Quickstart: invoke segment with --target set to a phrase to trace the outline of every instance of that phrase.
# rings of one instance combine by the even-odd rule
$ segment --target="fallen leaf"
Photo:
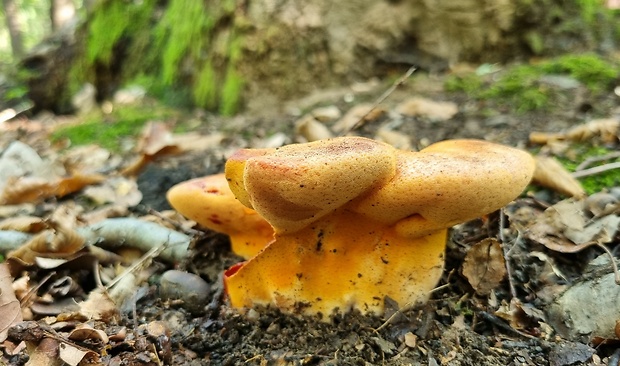
[[[452,102],[448,102],[434,101],[429,99],[418,97],[413,97],[403,102],[396,107],[396,111],[400,114],[413,117],[418,116],[425,117],[433,121],[445,121],[450,119],[458,113],[458,106]]]
[[[500,243],[496,240],[492,238],[487,238],[477,243],[470,248],[465,257],[462,272],[476,292],[481,295],[488,295],[494,288],[498,287],[500,283],[506,275],[505,261]]]
[[[532,181],[541,186],[548,188],[565,195],[572,197],[585,197],[585,192],[579,181],[572,176],[554,157],[540,156],[535,156],[536,163],[536,167]]]
[[[12,285],[13,280],[10,274],[9,269],[6,263],[2,263],[0,266],[0,342],[4,342],[7,337],[8,329],[13,325],[22,321],[22,316],[20,304],[15,295]]]
[[[298,140],[306,142],[310,142],[329,138],[333,137],[333,133],[324,124],[320,122],[310,115],[306,115],[295,123],[295,133]]]
[[[585,141],[599,137],[603,143],[612,143],[617,142],[620,132],[620,121],[616,118],[607,118],[605,119],[600,119],[592,120],[586,123],[572,128],[564,133],[551,133],[537,132],[535,131],[530,133],[530,142],[537,144],[547,144],[554,141],[560,140]]]
[[[386,110],[380,107],[373,108],[372,104],[366,104],[362,103],[357,105],[353,107],[338,121],[333,125],[332,129],[338,133],[340,133],[344,131],[348,131],[352,128],[363,118],[363,122],[370,122],[374,121],[378,119],[386,113]]]
[[[80,349],[68,343],[63,342],[59,344],[59,358],[67,364],[71,366],[77,366],[88,354],[92,357],[98,357],[97,353],[93,351],[85,349]]]
[[[412,150],[411,140],[409,136],[403,133],[396,131],[394,131],[384,127],[378,129],[374,139],[382,141],[402,150]]]

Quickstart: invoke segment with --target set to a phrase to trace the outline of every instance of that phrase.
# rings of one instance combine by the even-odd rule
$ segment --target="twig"
[[[417,67],[413,66],[408,69],[406,73],[402,76],[388,89],[374,102],[372,106],[367,113],[366,113],[353,125],[350,128],[346,129],[340,133],[340,136],[344,136],[357,129],[361,127],[365,122],[366,117],[372,112],[400,86],[411,76]]]
[[[615,283],[620,286],[620,273],[618,269],[618,267],[613,254],[605,245],[600,242],[597,241],[595,244],[602,248],[605,252],[609,255],[611,264],[614,272]]]
[[[575,171],[579,171],[583,170],[587,167],[594,163],[598,162],[612,159],[620,157],[620,151],[616,151],[605,155],[597,156],[590,157],[586,159],[575,168]]]
[[[580,178],[598,174],[611,170],[618,169],[620,168],[620,162],[611,163],[602,165],[591,168],[573,172],[571,175],[575,178]]]
[[[129,267],[122,273],[115,278],[109,283],[105,287],[106,291],[113,287],[115,285],[124,277],[128,274],[135,271],[149,261],[156,257],[167,248],[167,244],[163,244],[153,248],[143,255],[140,260],[133,264]]]
[[[509,255],[509,251],[506,246],[504,234],[505,216],[504,211],[502,208],[500,211],[499,235],[500,239],[500,243],[503,252],[507,274],[510,292],[512,298],[517,298],[516,290],[513,279],[511,275],[512,271]]]

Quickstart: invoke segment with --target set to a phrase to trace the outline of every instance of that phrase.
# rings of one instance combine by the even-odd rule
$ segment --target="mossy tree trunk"
[[[429,70],[441,70],[458,61],[506,61],[518,55],[549,54],[558,49],[569,51],[565,44],[559,45],[544,36],[551,29],[573,40],[570,50],[591,48],[592,24],[588,24],[579,7],[565,7],[562,0],[547,0],[539,4],[521,0],[438,0],[357,0],[341,1],[319,0],[294,1],[248,0],[135,0],[100,0],[93,9],[84,27],[79,30],[84,37],[80,49],[84,50],[74,62],[69,84],[72,93],[84,80],[96,84],[100,99],[108,98],[113,91],[125,84],[138,83],[147,86],[152,94],[172,102],[182,102],[226,114],[234,114],[241,106],[255,103],[277,103],[329,86],[343,85],[383,74],[386,70],[413,65]],[[580,6],[588,5],[595,14],[603,8],[600,0],[583,0]],[[575,29],[585,30],[575,35]]]

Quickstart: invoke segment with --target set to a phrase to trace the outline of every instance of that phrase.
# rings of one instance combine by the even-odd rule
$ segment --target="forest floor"
[[[283,314],[273,309],[258,309],[242,314],[230,307],[223,292],[222,271],[242,260],[231,252],[227,237],[195,227],[192,223],[170,213],[164,195],[172,185],[187,179],[223,171],[224,158],[240,147],[274,147],[350,127],[391,84],[372,81],[345,88],[323,91],[273,110],[253,110],[230,119],[198,113],[164,121],[168,125],[183,125],[186,132],[172,133],[170,127],[148,129],[141,137],[127,140],[137,149],[111,153],[98,146],[83,147],[69,146],[63,138],[50,144],[50,133],[80,120],[73,117],[17,118],[2,124],[1,148],[18,139],[36,150],[44,164],[64,169],[63,173],[46,172],[42,179],[59,185],[57,177],[92,172],[99,177],[63,198],[56,187],[47,196],[40,187],[27,199],[8,201],[1,208],[0,219],[30,218],[28,239],[46,231],[48,244],[33,249],[30,239],[8,244],[13,249],[29,246],[31,255],[8,253],[13,290],[21,303],[24,322],[10,328],[4,314],[2,331],[8,332],[0,362],[9,365],[38,364],[57,364],[154,365],[548,365],[618,365],[620,341],[614,327],[620,318],[619,286],[602,287],[614,268],[599,257],[597,267],[590,263],[609,249],[613,255],[618,243],[618,197],[605,196],[602,206],[592,193],[620,185],[619,170],[589,175],[586,189],[590,195],[570,199],[562,182],[558,188],[534,186],[500,212],[457,226],[450,231],[444,275],[426,304],[399,310],[386,299],[386,314],[364,315],[355,312],[318,318]],[[596,155],[605,159],[594,163],[603,166],[617,162],[619,97],[611,90],[595,95],[571,77],[547,79],[536,86],[554,90],[552,102],[536,111],[517,111],[515,100],[498,103],[474,98],[463,92],[445,92],[447,75],[430,75],[420,72],[401,85],[354,132],[359,135],[383,139],[402,148],[419,149],[437,141],[456,138],[479,138],[526,149],[534,154],[553,156],[572,168]],[[131,266],[133,235],[113,244],[97,243],[118,256],[102,258],[84,250],[84,241],[71,247],[59,227],[78,228],[104,222],[112,217],[145,217],[192,238],[188,250],[174,257],[158,257],[152,251],[138,267],[121,276],[124,288],[110,295],[98,291]],[[192,285],[180,285],[182,301],[162,296],[161,274],[173,268],[200,275],[205,294],[194,297]],[[579,292],[577,308],[562,296],[583,283],[599,292]],[[503,250],[499,256],[473,251],[491,237]],[[580,131],[532,143],[531,132],[563,133],[578,126]],[[475,279],[463,270],[471,260],[486,273]],[[304,119],[321,120],[322,127],[295,128]],[[138,224],[124,229],[145,237],[149,229]],[[62,251],[49,243],[63,234]],[[18,230],[0,221],[0,231]],[[576,214],[576,219],[566,220],[561,214]],[[589,316],[578,319],[579,308]],[[3,293],[12,290],[4,281]],[[11,303],[0,297],[0,306]],[[588,230],[588,237],[574,235]]]

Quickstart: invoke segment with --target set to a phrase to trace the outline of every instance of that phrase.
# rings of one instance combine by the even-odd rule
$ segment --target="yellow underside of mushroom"
[[[398,234],[394,228],[349,211],[341,209],[292,234],[275,234],[276,245],[269,245],[257,256],[248,261],[235,273],[225,279],[228,293],[232,306],[238,308],[250,308],[256,305],[274,305],[284,311],[306,314],[322,313],[327,316],[335,310],[346,312],[352,309],[358,309],[363,313],[371,312],[382,314],[384,306],[384,296],[388,296],[402,306],[426,301],[442,274],[447,230],[443,229],[421,237],[404,237]]]

